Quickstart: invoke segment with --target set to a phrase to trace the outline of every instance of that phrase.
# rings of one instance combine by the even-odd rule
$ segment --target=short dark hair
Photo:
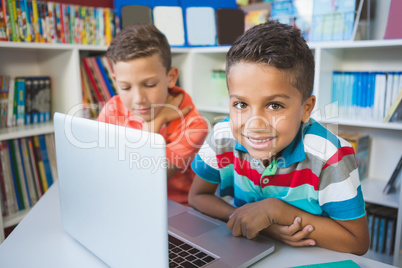
[[[226,71],[228,76],[234,65],[241,62],[262,63],[276,68],[287,73],[292,84],[301,92],[303,101],[309,98],[312,94],[314,83],[314,71],[315,65],[313,55],[306,42],[301,35],[300,30],[294,27],[274,21],[269,21],[263,24],[257,25],[247,31],[236,40],[228,52],[226,58]]]
[[[133,59],[151,56],[157,53],[160,55],[163,65],[168,72],[171,67],[171,53],[170,46],[165,35],[161,32],[152,24],[135,24],[123,28],[112,41],[107,51],[106,56],[114,63],[121,61],[128,61]]]

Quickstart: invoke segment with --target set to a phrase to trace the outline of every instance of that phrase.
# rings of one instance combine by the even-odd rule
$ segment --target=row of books
[[[89,44],[98,45],[108,45],[119,30],[120,26],[119,19],[114,9],[106,8],[99,8],[61,3],[31,0],[0,0],[0,41],[28,42],[51,43]]]
[[[368,120],[389,122],[390,121],[400,121],[400,104],[402,101],[402,72],[395,71],[385,72],[363,72],[333,71],[332,102],[337,104],[337,111],[340,117],[345,118],[363,119]]]
[[[0,76],[0,127],[3,128],[18,125],[31,124],[50,121],[51,103],[50,99],[51,89],[51,82],[50,77],[46,76],[20,77]]]
[[[351,40],[354,38],[353,33],[355,20],[359,11],[358,7],[356,10],[356,0],[273,0],[271,8],[271,19],[277,20],[283,23],[294,26],[300,29],[306,41],[328,41]]]
[[[2,215],[5,216],[11,215],[19,211],[32,207],[54,182],[57,178],[57,170],[55,152],[54,133],[3,141],[0,141],[0,191]]]
[[[112,67],[111,63],[105,55],[101,57],[83,57],[81,65],[81,78],[83,94],[84,116],[88,118],[96,118],[104,104],[116,94],[116,87],[115,82],[112,78]]]
[[[368,226],[370,235],[370,250],[380,253],[388,255],[393,255],[394,251],[395,238],[396,234],[397,218],[397,209],[393,208],[386,207],[369,203],[366,203],[366,209],[368,222]]]

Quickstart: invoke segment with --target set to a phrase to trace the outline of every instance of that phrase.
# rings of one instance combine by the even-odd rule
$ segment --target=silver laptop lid
[[[55,113],[54,118],[55,136],[59,183],[61,214],[62,223],[65,230],[80,243],[108,265],[114,267],[168,267],[167,216],[166,156],[165,142],[162,136],[155,134],[108,124],[63,114]]]

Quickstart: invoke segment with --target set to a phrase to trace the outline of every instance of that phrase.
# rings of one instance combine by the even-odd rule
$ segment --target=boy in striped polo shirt
[[[196,209],[211,216],[226,221],[234,236],[244,236],[251,239],[261,232],[293,246],[315,245],[334,250],[362,255],[368,250],[369,238],[365,208],[353,148],[349,143],[332,133],[310,117],[316,100],[312,93],[314,78],[314,58],[299,30],[293,27],[276,22],[270,21],[264,24],[253,27],[240,37],[229,50],[226,63],[227,81],[230,99],[230,117],[216,125],[191,165],[196,175],[189,193],[189,203]],[[214,193],[219,185],[221,198]],[[224,202],[225,197],[230,197],[232,202]]]

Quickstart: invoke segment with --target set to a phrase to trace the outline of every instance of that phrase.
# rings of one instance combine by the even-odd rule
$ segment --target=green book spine
[[[10,24],[12,36],[12,41],[19,41],[18,29],[16,23],[17,19],[16,15],[15,2],[15,0],[13,5],[13,0],[7,0],[8,7],[9,13]]]
[[[22,190],[20,180],[20,175],[18,171],[16,156],[16,153],[14,143],[11,139],[8,144],[9,146],[10,153],[12,165],[11,168],[13,169],[13,173],[15,178],[15,185],[17,189],[16,188],[18,195],[17,199],[18,198],[20,206],[20,210],[24,210],[25,209],[25,205],[24,203]]]

